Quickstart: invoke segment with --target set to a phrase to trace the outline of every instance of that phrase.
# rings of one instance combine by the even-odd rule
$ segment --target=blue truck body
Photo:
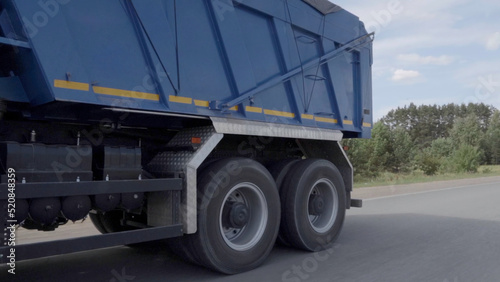
[[[2,43],[15,46],[17,71],[0,78],[0,98],[9,101],[25,102],[35,106],[56,102],[67,102],[182,114],[222,117],[342,130],[348,137],[369,137],[372,124],[371,74],[372,54],[371,40],[358,18],[343,9],[326,14],[302,0],[244,1],[212,0],[176,1],[172,0],[115,0],[99,1],[57,0],[41,1],[1,0]]]
[[[340,233],[347,209],[363,206],[361,200],[351,199],[354,170],[341,143],[343,138],[370,138],[373,123],[371,79],[373,34],[368,34],[359,18],[326,0],[0,0],[0,226],[19,226],[29,230],[52,231],[70,221],[79,221],[89,217],[101,235],[15,246],[15,259],[22,260],[108,247],[166,240],[171,250],[186,260],[226,274],[234,274],[253,269],[263,263],[277,241],[289,246],[309,251],[329,250]],[[10,263],[11,243],[0,239],[0,263]]]

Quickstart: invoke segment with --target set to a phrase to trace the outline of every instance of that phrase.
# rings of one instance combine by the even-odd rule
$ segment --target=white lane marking
[[[490,185],[500,184],[500,182],[491,182],[493,183],[474,184],[463,186],[445,188],[434,190],[423,191],[410,193],[386,196],[379,197],[373,198],[363,199],[363,201],[368,201],[385,199],[397,197],[410,196],[428,193],[451,190],[458,189],[468,188],[481,186]]]

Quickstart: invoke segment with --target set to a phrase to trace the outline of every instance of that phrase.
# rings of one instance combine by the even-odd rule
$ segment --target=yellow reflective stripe
[[[195,105],[201,107],[207,107],[208,109],[209,105],[209,101],[198,100],[194,100]]]
[[[314,115],[307,114],[303,114],[301,115],[302,119],[305,119],[314,120]]]
[[[194,100],[195,105],[201,107],[209,108],[210,104],[210,102],[209,101],[199,100]],[[235,106],[230,108],[227,110],[236,111],[238,110],[238,106]]]
[[[160,99],[158,94],[146,93],[134,91],[123,90],[111,88],[102,87],[98,86],[93,86],[92,88],[94,93],[99,94],[117,96],[122,97],[142,99],[155,101],[159,101]],[[54,87],[59,88],[70,89],[74,90],[89,91],[90,89],[90,85],[86,83],[73,82],[69,81],[61,80],[54,80]]]
[[[91,87],[93,88],[94,93],[98,94],[115,96],[129,98],[143,99],[148,100],[157,101],[161,100],[158,94],[147,93],[135,91],[122,90],[118,89],[104,87],[96,86]]]
[[[372,127],[372,124],[370,123],[363,123],[363,127]]]
[[[342,122],[346,125],[353,125],[353,121],[349,120],[345,120]]]
[[[279,116],[281,117],[294,118],[295,116],[295,114],[294,113],[278,111],[274,110],[270,110],[264,109],[264,113],[267,115]]]
[[[331,123],[335,123],[335,124],[339,122],[335,119],[329,118],[318,117],[315,117],[315,120],[319,122]]]
[[[89,91],[90,87],[88,83],[84,83],[74,82],[63,80],[54,80],[54,87],[59,88],[63,88],[68,89],[85,91]]]
[[[262,113],[262,108],[249,106],[246,106],[245,110],[248,112],[258,113]]]
[[[172,102],[187,104],[192,104],[192,98],[176,96],[170,95],[169,97],[169,101]]]

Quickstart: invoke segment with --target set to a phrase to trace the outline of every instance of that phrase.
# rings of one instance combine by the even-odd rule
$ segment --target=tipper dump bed
[[[40,1],[0,0],[0,58],[0,98],[10,101],[25,102],[37,106],[53,102],[70,102],[147,111],[240,119],[342,130],[347,137],[369,137],[372,123],[371,82],[372,47],[370,37],[357,17],[325,0],[289,0],[257,1],[201,0],[185,1],[163,0],[89,0],[83,1],[49,0]]]
[[[341,142],[344,138],[370,138],[372,125],[371,67],[373,34],[368,34],[359,18],[326,0],[0,0],[0,225],[10,229],[10,236],[0,240],[0,264],[7,263],[13,272],[16,261],[138,243],[165,240],[170,250],[186,260],[226,274],[240,273],[257,267],[263,263],[276,243],[312,252],[330,249],[340,234],[348,208],[362,206],[362,200],[352,199],[354,171]],[[15,245],[16,228],[21,227],[31,232],[56,230],[70,221],[77,222],[88,218],[101,234],[26,244]]]

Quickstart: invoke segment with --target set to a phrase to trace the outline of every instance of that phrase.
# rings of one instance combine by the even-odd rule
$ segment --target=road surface
[[[21,262],[16,263],[16,275],[8,275],[6,266],[0,266],[0,281],[111,281],[115,282],[136,281],[310,281],[434,281],[439,282],[500,281],[500,177],[474,180],[436,183],[408,187],[370,188],[356,191],[355,195],[366,198],[363,208],[348,211],[343,231],[333,248],[315,254],[277,246],[263,266],[250,272],[232,276],[224,276],[197,266],[186,264],[159,247],[143,249],[120,247]],[[86,224],[66,226],[66,235],[96,232]],[[21,241],[26,242],[37,240],[37,236],[22,233]],[[403,189],[406,194],[400,194]]]

